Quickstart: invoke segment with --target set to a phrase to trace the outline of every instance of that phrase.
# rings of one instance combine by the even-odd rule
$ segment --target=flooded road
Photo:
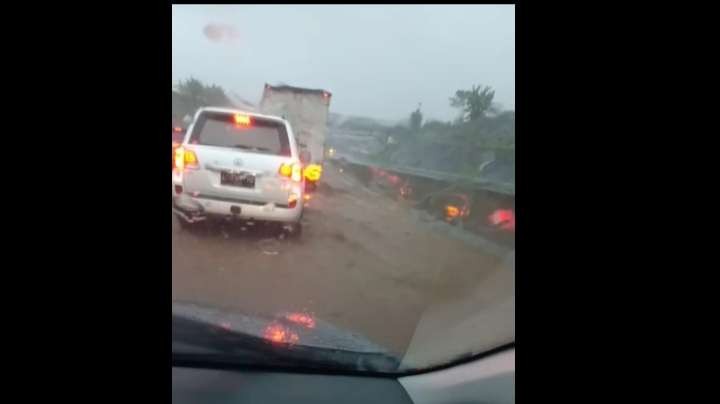
[[[465,295],[476,294],[479,286],[488,300],[512,287],[513,271],[501,265],[503,254],[510,252],[474,236],[468,236],[446,224],[421,214],[406,202],[368,186],[341,168],[328,164],[318,189],[306,203],[302,235],[299,240],[279,239],[276,234],[253,228],[242,229],[239,225],[216,225],[190,232],[182,230],[174,217],[172,233],[172,289],[174,301],[191,302],[254,315],[272,315],[282,312],[306,312],[340,327],[359,333],[399,354],[405,351],[424,312],[439,302],[460,301]]]

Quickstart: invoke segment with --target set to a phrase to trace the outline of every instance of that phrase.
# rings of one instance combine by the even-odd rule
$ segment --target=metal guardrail
[[[515,196],[515,185],[511,183],[494,181],[480,177],[476,177],[414,167],[390,165],[383,163],[374,162],[368,159],[361,159],[347,154],[337,153],[331,160],[337,160],[344,159],[352,164],[367,166],[372,166],[396,173],[401,174],[433,179],[439,181],[448,181],[465,184],[475,187],[503,194]]]

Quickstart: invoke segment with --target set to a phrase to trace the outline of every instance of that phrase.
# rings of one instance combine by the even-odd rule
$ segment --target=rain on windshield
[[[391,372],[432,367],[514,342],[515,164],[515,29],[514,6],[203,6],[173,5],[172,10],[172,200],[172,294],[174,315],[203,322],[242,335],[251,335],[287,350],[337,348],[359,355],[380,353],[394,361],[380,363],[379,370]]]

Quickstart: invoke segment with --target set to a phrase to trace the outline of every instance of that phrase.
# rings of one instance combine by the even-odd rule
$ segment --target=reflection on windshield
[[[202,354],[203,358],[234,363],[391,373],[431,368],[514,343],[515,161],[514,62],[514,6],[196,6],[173,5],[172,172],[172,238],[173,354],[185,359]]]
[[[281,324],[275,322],[268,325],[265,330],[264,335],[265,339],[274,343],[295,344],[299,342],[299,336],[294,332],[287,327]]]
[[[290,313],[285,317],[290,321],[297,324],[301,325],[307,328],[315,328],[315,322],[314,318],[310,315],[305,313]]]

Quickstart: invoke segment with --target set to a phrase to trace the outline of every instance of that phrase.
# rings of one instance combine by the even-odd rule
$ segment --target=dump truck
[[[309,160],[303,163],[307,165],[313,164],[321,166],[326,155],[325,144],[328,128],[329,107],[332,94],[328,91],[320,89],[310,89],[283,85],[273,86],[266,83],[259,108],[261,113],[268,115],[280,116],[289,121],[300,149],[309,153]]]

